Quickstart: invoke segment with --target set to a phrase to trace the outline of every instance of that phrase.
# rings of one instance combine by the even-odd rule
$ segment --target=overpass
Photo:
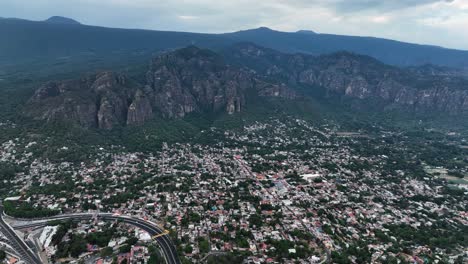
[[[74,214],[66,214],[37,219],[19,219],[11,218],[19,223],[12,225],[13,229],[19,229],[43,227],[52,221],[65,221],[69,220],[76,221],[90,220],[97,218],[106,221],[119,221],[136,227],[146,231],[158,244],[162,250],[165,259],[168,264],[179,264],[181,263],[174,245],[170,239],[166,231],[154,223],[149,221],[134,217],[105,213],[78,213]],[[40,262],[31,262],[29,262],[35,264]]]
[[[19,256],[26,264],[40,264],[42,263],[40,259],[34,251],[26,244],[24,240],[19,237],[15,232],[11,226],[6,223],[3,219],[3,206],[0,202],[0,232],[5,236],[8,241],[8,243],[11,247]]]

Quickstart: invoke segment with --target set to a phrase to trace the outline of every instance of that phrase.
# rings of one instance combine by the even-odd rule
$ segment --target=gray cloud
[[[440,2],[445,2],[449,3],[454,1],[452,0],[394,0],[390,1],[382,0],[339,0],[335,1],[334,5],[337,10],[344,13],[350,12],[363,11],[390,11],[424,5]]]

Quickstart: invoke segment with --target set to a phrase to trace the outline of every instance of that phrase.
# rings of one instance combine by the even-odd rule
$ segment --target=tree
[[[102,249],[100,253],[101,257],[105,258],[106,257],[111,256],[113,253],[113,249],[110,247],[106,247]]]
[[[4,260],[6,258],[6,254],[4,250],[0,250],[0,262]]]
[[[138,241],[138,238],[137,238],[133,236],[129,238],[128,238],[125,243],[131,246],[135,245]]]
[[[200,239],[199,240],[199,244],[200,252],[204,253],[208,253],[209,251],[209,244],[208,240],[204,239],[206,238],[202,238]]]
[[[122,246],[121,246],[119,251],[121,252],[119,253],[127,253],[131,251],[131,246],[127,244]]]
[[[83,236],[79,235],[73,235],[72,238],[70,245],[70,255],[75,258],[76,258],[82,253],[86,251],[86,241]]]
[[[39,207],[41,206],[34,207],[31,203],[23,202],[14,203],[10,201],[5,201],[3,204],[5,213],[11,216],[21,218],[36,218],[52,216],[57,214],[60,212],[57,210],[53,210],[45,208]]]
[[[227,254],[226,255],[216,256],[211,256],[207,259],[207,263],[210,264],[239,264],[243,263],[245,257],[241,255]]]
[[[261,227],[263,224],[263,220],[261,216],[257,214],[256,214],[249,216],[249,222],[251,226]]]
[[[149,254],[150,252],[150,257],[148,261],[148,264],[154,264],[163,263],[164,261],[163,257],[161,256],[159,251],[158,250],[154,245],[150,245],[148,248]]]
[[[152,254],[151,253],[149,260],[148,259],[148,264],[155,264],[164,263],[164,258],[160,256],[161,255],[157,252]]]
[[[66,221],[68,222],[60,223],[56,232],[52,237],[52,239],[51,241],[53,245],[57,245],[61,242],[63,238],[71,227],[71,223],[70,221]]]
[[[86,236],[86,238],[87,242],[94,245],[98,245],[99,247],[103,247],[107,246],[109,242],[115,234],[116,231],[115,228],[108,228],[104,230],[105,231],[91,233]]]
[[[455,264],[463,264],[464,262],[463,256],[457,256],[459,257],[455,260]]]
[[[191,254],[193,251],[193,247],[191,245],[187,245],[184,250],[185,253],[187,254]]]

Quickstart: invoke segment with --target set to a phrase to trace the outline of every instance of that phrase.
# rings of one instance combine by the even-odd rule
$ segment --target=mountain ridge
[[[208,50],[203,50],[193,46],[170,52],[164,53],[153,58],[146,74],[146,83],[136,83],[123,75],[112,72],[103,72],[86,76],[82,78],[62,81],[50,81],[38,88],[26,106],[25,115],[37,120],[49,122],[71,122],[85,128],[111,129],[120,126],[142,125],[157,115],[167,119],[182,118],[191,113],[223,113],[232,114],[241,112],[246,105],[246,101],[253,100],[257,97],[276,97],[288,99],[295,99],[296,93],[284,85],[270,83],[247,71],[227,65],[220,55]]]
[[[284,32],[263,28],[220,34],[206,34],[200,33],[110,28],[75,24],[71,25],[18,20],[0,19],[0,34],[9,36],[8,40],[0,43],[0,57],[4,63],[37,59],[45,61],[67,56],[81,56],[86,53],[94,56],[107,55],[120,56],[124,59],[133,56],[135,52],[145,52],[149,54],[160,52],[166,50],[181,48],[193,44],[200,47],[218,50],[238,42],[246,41],[284,52],[293,53],[299,52],[315,55],[325,54],[345,50],[371,56],[388,64],[402,66],[414,66],[428,64],[468,69],[468,51],[442,48],[435,46],[414,44],[372,37],[345,36],[329,34],[308,34],[293,32]]]
[[[242,64],[254,69],[261,76],[272,78],[286,82],[288,86],[301,85],[325,88],[328,97],[334,95],[341,97],[352,98],[362,100],[367,99],[374,100],[378,99],[385,103],[384,108],[399,108],[404,107],[414,111],[423,111],[434,110],[454,114],[466,114],[468,110],[468,80],[455,74],[447,74],[441,69],[438,75],[423,68],[419,72],[412,69],[404,69],[387,65],[369,56],[346,52],[339,52],[327,55],[314,56],[305,54],[287,54],[248,43],[241,43],[234,48],[223,52],[237,64]]]
[[[279,98],[293,102],[300,99],[318,99],[324,104],[331,101],[353,100],[356,106],[366,109],[368,103],[380,105],[378,110],[383,112],[395,109],[402,109],[409,112],[440,113],[447,115],[462,116],[468,114],[468,80],[457,76],[429,73],[424,68],[420,71],[389,66],[369,56],[346,52],[339,52],[327,55],[289,54],[247,43],[240,43],[219,53],[213,51],[192,46],[160,54],[153,58],[145,74],[146,80],[142,82],[135,82],[123,75],[112,72],[102,72],[79,79],[49,82],[38,88],[26,107],[25,115],[34,119],[49,122],[72,122],[86,128],[112,129],[119,126],[131,126],[142,125],[151,120],[156,116],[166,119],[179,119],[194,113],[209,114],[224,113],[230,115],[243,112],[249,103],[256,103],[269,98]]]

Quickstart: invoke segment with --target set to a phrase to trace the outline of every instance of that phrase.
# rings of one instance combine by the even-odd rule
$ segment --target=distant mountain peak
[[[238,33],[247,32],[264,33],[277,32],[277,31],[267,27],[263,26],[261,27],[250,29],[238,31]]]
[[[66,24],[75,25],[79,25],[82,24],[73,19],[65,17],[59,16],[53,16],[44,21],[44,22],[48,23],[59,24]]]
[[[256,29],[256,30],[271,31],[275,31],[270,28],[263,26]]]
[[[300,30],[295,33],[302,34],[313,35],[318,34],[314,31],[310,30]]]

